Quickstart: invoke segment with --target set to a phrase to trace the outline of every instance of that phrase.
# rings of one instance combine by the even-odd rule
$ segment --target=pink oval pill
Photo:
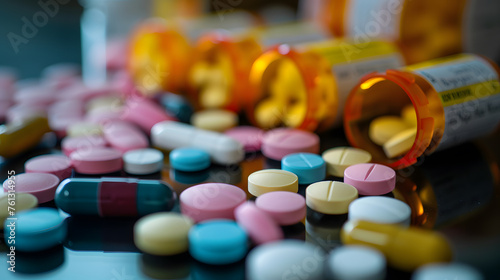
[[[22,173],[15,176],[13,180],[9,179],[5,180],[3,184],[3,188],[5,192],[14,191],[16,192],[29,193],[37,197],[39,203],[42,203],[50,201],[54,199],[55,193],[60,181],[58,177],[52,174],[46,173]]]
[[[276,160],[280,160],[286,155],[294,153],[319,153],[319,146],[320,142],[319,137],[315,134],[310,132],[297,129],[287,128],[279,128],[271,130],[264,134],[262,142],[262,153],[267,157]]]
[[[249,126],[239,126],[225,131],[226,135],[236,140],[242,144],[246,152],[253,152],[261,150],[262,140],[264,134],[263,130],[255,127]]]
[[[160,106],[149,99],[137,97],[128,98],[123,111],[122,118],[124,120],[129,121],[137,125],[142,128],[145,132],[149,134],[152,128],[156,123],[167,120],[176,120],[175,118],[167,114],[165,110]]]
[[[280,225],[291,225],[299,222],[306,216],[306,203],[305,199],[302,195],[295,193],[284,191],[276,191],[263,194],[256,199],[255,204],[258,208],[266,213],[270,216]]]
[[[180,202],[181,213],[190,217],[196,222],[212,219],[235,219],[234,214],[235,208],[246,201],[246,193],[241,189],[233,185],[221,183],[206,183],[193,186],[185,190],[181,193],[179,198]]]
[[[116,172],[121,170],[123,165],[122,158],[122,153],[116,149],[110,148],[92,148],[94,149],[82,150],[77,150],[70,154],[71,161],[74,168],[76,172],[84,174],[102,174]]]
[[[99,147],[103,147],[107,146],[107,141],[102,136],[94,135],[90,135],[88,136],[66,137],[61,141],[61,145],[64,155],[68,156],[72,153],[77,150],[86,150],[93,149]]]
[[[44,155],[40,156],[34,157],[25,162],[25,173],[49,173],[57,176],[61,180],[65,179],[71,176],[72,170],[71,159],[66,156],[62,155]]]
[[[357,189],[359,194],[364,195],[379,195],[389,193],[395,188],[396,174],[394,170],[386,166],[378,164],[368,163],[358,164],[348,167],[344,172],[344,183],[354,186]]]
[[[130,123],[123,121],[111,121],[103,124],[103,133],[106,140],[110,145],[112,147],[124,153],[131,150],[146,148],[149,146],[149,142],[147,136],[137,127]]]
[[[245,230],[253,242],[258,245],[274,241],[283,239],[284,237],[283,232],[277,223],[265,212],[261,210],[252,202],[247,202],[236,208],[235,213],[236,220],[239,225]]]

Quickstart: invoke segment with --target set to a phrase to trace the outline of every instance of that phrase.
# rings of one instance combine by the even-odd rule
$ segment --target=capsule
[[[412,271],[425,264],[432,263],[439,263],[451,261],[452,253],[450,246],[446,239],[438,233],[431,231],[413,227],[405,228],[395,225],[374,223],[362,220],[346,222],[341,231],[341,243],[349,245],[362,245],[369,246],[378,250],[385,255],[389,265],[404,271]]]
[[[172,188],[164,182],[159,180],[140,180],[132,178],[70,178],[61,182],[56,191],[55,202],[58,208],[72,215],[92,215],[104,217],[131,216],[141,216],[156,212],[171,210],[175,203],[176,195]]]
[[[50,132],[50,130],[47,119],[44,117],[35,117],[30,119],[19,122],[12,123],[4,125],[0,125],[0,156],[7,157],[13,157],[35,146],[39,143],[45,133]]]

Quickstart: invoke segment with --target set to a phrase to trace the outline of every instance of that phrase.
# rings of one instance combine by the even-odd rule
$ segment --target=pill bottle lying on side
[[[400,169],[415,164],[420,157],[453,146],[489,133],[496,129],[500,121],[500,96],[499,67],[492,62],[478,55],[462,54],[430,61],[397,70],[388,70],[383,73],[374,73],[366,75],[352,91],[346,102],[344,117],[344,127],[348,140],[352,146],[361,148],[371,153],[374,162],[379,162],[396,169]],[[381,123],[380,117],[404,115],[401,119],[408,119],[408,106],[413,107],[415,112],[412,120],[408,121],[408,128],[397,132],[384,140]],[[374,127],[376,122],[379,127]]]

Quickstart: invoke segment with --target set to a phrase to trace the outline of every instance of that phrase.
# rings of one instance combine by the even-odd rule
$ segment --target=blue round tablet
[[[189,251],[192,257],[201,262],[209,264],[221,265],[233,263],[243,259],[247,252],[248,248],[248,237],[244,230],[234,221],[228,220],[210,220],[198,224],[192,227],[188,235],[189,243]]]
[[[52,208],[38,208],[32,210],[22,211],[11,217],[16,219],[7,219],[4,224],[4,231],[5,241],[8,246],[15,246],[16,250],[28,252],[41,251],[62,243],[66,237],[67,233],[67,226],[57,210]]]
[[[194,171],[200,171],[209,167],[211,162],[210,159],[210,155],[205,151],[201,149],[185,147],[186,148],[178,148],[171,151],[169,156],[170,162],[171,167],[176,170],[193,172]]]
[[[326,175],[326,163],[320,155],[309,153],[293,153],[295,154],[290,154],[282,158],[281,165],[282,170],[290,171],[298,176],[299,184],[309,184],[320,181],[324,179]]]

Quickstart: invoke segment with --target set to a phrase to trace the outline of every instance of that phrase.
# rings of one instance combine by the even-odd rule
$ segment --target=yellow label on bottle
[[[463,103],[482,97],[492,96],[499,93],[500,87],[500,82],[497,80],[492,80],[484,82],[458,88],[442,92],[439,95],[444,107],[446,107]]]

